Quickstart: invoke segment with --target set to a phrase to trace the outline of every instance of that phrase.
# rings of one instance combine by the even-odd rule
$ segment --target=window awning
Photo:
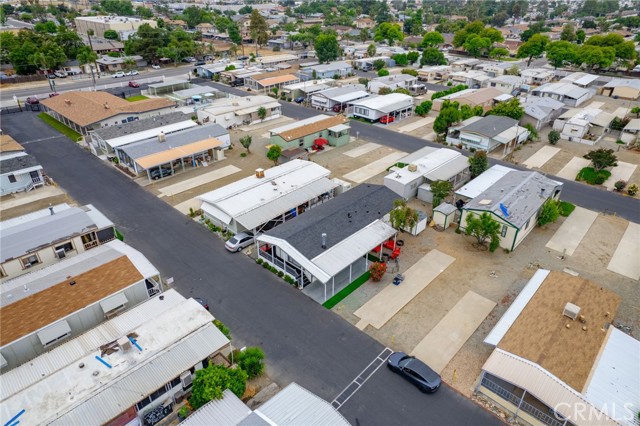
[[[71,330],[66,320],[62,320],[38,332],[37,335],[43,346],[56,340],[65,335],[70,334]]]
[[[147,169],[164,164],[211,149],[221,146],[222,142],[215,138],[210,138],[190,144],[174,148],[168,146],[166,151],[161,152],[142,157],[134,161],[143,169]]]
[[[125,305],[128,301],[124,293],[119,293],[106,299],[100,302],[102,309],[105,314],[121,306]]]

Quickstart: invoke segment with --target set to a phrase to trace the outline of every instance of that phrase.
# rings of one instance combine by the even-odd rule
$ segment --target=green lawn
[[[148,99],[150,99],[149,98],[143,95],[135,95],[137,96],[133,96],[126,98],[127,101],[132,102]]]
[[[584,181],[591,185],[600,185],[604,183],[611,175],[610,171],[604,170],[597,171],[591,167],[585,167],[580,171],[576,177],[576,181]]]
[[[558,207],[560,215],[567,217],[573,212],[576,206],[571,203],[565,201],[561,201],[558,203]]]
[[[37,115],[41,119],[47,124],[56,130],[75,142],[77,142],[82,139],[82,135],[74,130],[70,128],[61,122],[55,119],[46,113],[43,112]]]
[[[331,309],[353,292],[357,289],[368,280],[371,272],[367,271],[331,298],[324,303],[323,306],[328,309]]]

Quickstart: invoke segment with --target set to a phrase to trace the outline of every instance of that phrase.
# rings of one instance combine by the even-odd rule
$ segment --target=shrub
[[[415,111],[416,114],[421,116],[425,116],[431,111],[433,103],[429,100],[426,100],[416,106]]]
[[[272,50],[274,52],[279,52],[281,50],[280,46],[274,46]]]
[[[451,82],[447,82],[447,86],[452,86],[453,83]]]
[[[189,399],[189,403],[194,409],[198,409],[208,402],[214,399],[221,399],[224,389],[230,389],[234,394],[240,398],[244,394],[246,387],[247,373],[241,369],[228,369],[222,366],[210,364],[209,366],[196,372],[193,382],[192,395]]]
[[[263,268],[268,269],[270,265],[266,262],[262,263]]]
[[[230,340],[231,340],[231,336],[230,331],[220,320],[216,319],[214,319],[213,323],[219,330],[223,334]]]
[[[243,157],[247,157],[247,153],[246,152],[242,152],[241,154],[240,152],[240,157],[245,158]]]
[[[414,69],[408,68],[406,69],[402,69],[401,72],[403,74],[411,75],[415,77],[419,76],[418,75],[418,71]]]
[[[263,373],[265,367],[264,362],[265,354],[259,347],[248,347],[244,351],[236,353],[235,360],[239,368],[247,374],[248,380],[256,377]]]
[[[538,216],[537,222],[538,226],[543,226],[549,223],[556,222],[560,215],[559,211],[558,204],[555,200],[549,199],[543,204],[540,212]]]
[[[384,69],[382,69],[378,71],[377,75],[380,77],[388,76],[390,74],[388,70]]]
[[[123,241],[124,241],[124,236],[120,231],[116,229],[115,232],[115,236],[118,240]]]
[[[637,185],[635,184],[631,184],[627,189],[627,194],[631,196],[635,196],[638,192],[639,189]]]
[[[387,267],[386,263],[382,262],[374,262],[370,265],[369,269],[369,273],[370,271],[372,281],[377,282],[379,282],[382,278],[386,272],[387,268]]]
[[[551,130],[548,135],[548,140],[550,144],[555,145],[556,145],[559,140],[560,140],[560,136],[561,136],[559,132],[555,130]]]
[[[564,201],[560,201],[558,204],[558,208],[559,212],[563,217],[567,217],[575,210],[575,206],[571,203]]]
[[[577,181],[584,181],[591,185],[601,185],[610,177],[611,173],[605,170],[596,171],[593,167],[586,167],[581,170],[578,174],[576,178]]]
[[[257,258],[256,261],[257,264],[263,264],[263,262],[264,262],[262,258]]]
[[[615,182],[614,187],[616,191],[621,192],[623,191],[627,184],[627,182],[623,180],[619,180]]]
[[[282,278],[284,276],[284,272],[280,270],[280,271],[277,272],[277,275]]]

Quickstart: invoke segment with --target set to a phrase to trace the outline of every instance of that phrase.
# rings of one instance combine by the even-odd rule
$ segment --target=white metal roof
[[[168,134],[194,127],[199,125],[194,121],[189,119],[176,123],[169,124],[164,126],[118,137],[106,141],[107,144],[114,148],[154,137],[161,133]]]
[[[577,85],[582,86],[586,86],[594,81],[599,78],[598,76],[580,72],[576,72],[568,75],[561,79],[560,82],[571,82]]]
[[[319,114],[319,115],[311,117],[301,120],[295,121],[291,123],[271,129],[270,132],[272,134],[280,134],[280,133],[308,125],[328,118],[331,116],[324,114]]]
[[[380,220],[377,220],[345,239],[311,260],[316,265],[324,271],[328,276],[334,276],[347,267],[359,258],[368,253],[373,248],[387,240],[395,234],[396,230]]]
[[[321,86],[325,89],[329,88],[329,86],[326,86],[326,83],[333,82],[333,79],[318,79],[314,80],[310,80],[302,82],[290,84],[286,85],[281,88],[284,90],[294,90],[311,88],[315,86]]]
[[[429,152],[425,155],[419,158],[415,158],[410,161],[410,164],[414,164],[418,167],[416,172],[412,172],[406,167],[400,169],[396,168],[384,179],[390,179],[405,184],[412,182],[421,175],[426,177],[437,169],[443,167],[448,171],[447,165],[457,157],[462,157],[468,166],[468,160],[458,152],[454,150],[445,148],[435,149],[429,148]],[[453,172],[448,178],[459,172]]]
[[[301,253],[285,240],[265,234],[261,234],[255,240],[269,244],[276,245],[286,252],[288,257],[292,258],[294,260],[315,277],[325,284],[332,277],[329,275]]]
[[[388,113],[411,106],[413,106],[413,99],[411,96],[399,93],[393,93],[386,95],[371,96],[367,98],[353,102],[352,105],[367,108],[374,110],[380,111],[384,113]]]
[[[213,400],[200,408],[179,424],[181,426],[235,426],[253,412],[233,393],[228,389],[223,392],[223,398],[218,400]]]
[[[555,376],[537,364],[498,348],[496,348],[483,366],[483,370],[512,384],[527,390],[531,394],[550,407],[554,407],[556,411],[576,426],[620,426],[617,422],[603,413],[579,393]],[[588,410],[593,414],[589,415],[584,410]]]
[[[613,327],[610,327],[608,337],[592,371],[584,396],[594,405],[603,411],[607,410],[610,416],[621,423],[630,426],[638,426],[629,413],[638,413],[640,409],[640,342],[632,337]]]
[[[358,91],[351,92],[344,94],[336,96],[332,98],[334,101],[343,103],[348,102],[355,100],[364,98],[369,96],[368,92],[362,90],[358,90]]]
[[[508,331],[518,317],[549,274],[550,270],[538,269],[506,311],[484,340],[485,343],[496,346]]]
[[[627,131],[640,130],[640,118],[637,118],[630,120],[628,124],[624,127],[624,131]]]
[[[26,223],[45,217],[49,216],[51,214],[49,208],[45,208],[24,215],[9,219],[4,220],[0,222],[0,232],[4,232],[8,229],[12,227],[17,225]],[[71,208],[70,204],[64,203],[53,206],[52,207],[56,213],[66,210]]]
[[[93,425],[105,423],[203,359],[225,346],[229,341],[212,323],[213,318],[196,300],[190,299],[181,304],[179,309],[175,309],[136,328],[137,342],[144,350],[133,348],[126,352],[116,352],[101,356],[112,368],[102,365],[95,357],[101,355],[101,350],[96,348],[85,356],[72,362],[4,401],[0,407],[1,421],[5,423],[24,407],[28,409],[19,421],[25,424]],[[29,368],[29,363],[17,368]],[[84,368],[78,368],[79,363],[84,363]],[[97,370],[98,375],[92,375]]]
[[[455,192],[457,195],[473,199],[489,188],[510,171],[515,171],[515,169],[499,165],[494,165],[479,176],[469,182]]]
[[[267,418],[269,424],[281,426],[297,426],[301,425],[308,426],[350,426],[350,424],[332,405],[294,382],[285,388],[257,409],[255,412],[263,418]]]
[[[41,380],[43,375],[48,376],[74,362],[102,345],[112,342],[136,329],[145,323],[156,318],[162,318],[164,313],[176,307],[186,299],[174,290],[170,289],[163,293],[164,298],[162,300],[157,296],[126,311],[114,318],[101,324],[94,328],[35,358],[28,363],[8,371],[2,374],[2,386],[0,386],[0,402]]]
[[[199,111],[216,116],[222,114],[233,113],[238,114],[239,111],[249,108],[254,108],[265,107],[274,103],[274,99],[268,96],[260,95],[230,98],[217,99],[200,110]]]

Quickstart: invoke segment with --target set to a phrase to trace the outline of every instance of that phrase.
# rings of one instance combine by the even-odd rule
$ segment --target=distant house
[[[362,118],[373,122],[378,121],[384,116],[393,117],[397,121],[413,115],[414,101],[412,97],[408,95],[397,93],[392,93],[387,95],[376,95],[350,102],[347,115]]]
[[[518,125],[518,121],[508,117],[492,115],[484,117],[472,117],[464,121],[460,125],[450,127],[446,139],[449,144],[456,145],[461,144],[467,149],[473,148],[483,150],[489,152],[502,148],[503,155],[506,155],[514,150],[517,145],[524,142],[529,135],[529,131],[525,128]]]
[[[147,99],[135,102],[129,102],[121,98],[102,91],[92,92],[66,92],[62,95],[49,98],[41,101],[48,114],[80,133],[88,135],[90,131],[111,125],[116,125],[167,113],[175,106],[175,102],[162,98]]]
[[[199,76],[211,79],[214,75],[219,75],[227,69],[228,67],[233,66],[237,70],[244,69],[243,65],[239,62],[234,62],[230,63],[217,63],[201,65],[195,67],[196,72]]]
[[[495,88],[487,87],[488,88],[472,89],[466,89],[437,99],[433,101],[433,111],[439,111],[445,101],[457,102],[461,105],[468,105],[472,107],[478,106],[482,106],[483,110],[487,111],[491,109],[495,103],[497,97],[504,93]],[[444,86],[442,90],[447,90]]]
[[[375,57],[357,59],[353,61],[355,68],[359,70],[366,71],[370,71],[374,69],[374,62],[377,60],[381,60],[385,62],[385,66],[389,68],[395,66],[395,61],[387,56],[377,56]]]
[[[482,62],[481,60],[473,58],[463,58],[451,57],[449,65],[453,67],[453,71],[463,71],[472,70],[476,66]]]
[[[572,107],[576,107],[591,99],[594,95],[593,91],[575,85],[571,83],[565,83],[560,82],[556,83],[548,83],[531,90],[531,95],[541,97],[549,97],[564,103],[566,105]]]
[[[306,81],[314,79],[320,79],[333,78],[336,76],[345,77],[353,72],[353,68],[351,64],[347,62],[339,61],[341,62],[335,62],[307,67],[299,72],[300,78],[301,80]]]
[[[504,93],[510,94],[516,90],[520,89],[524,84],[524,79],[520,77],[516,76],[508,75],[500,75],[502,76],[495,77],[489,80],[487,84],[487,87],[495,88],[499,90]]]
[[[42,172],[42,167],[36,159],[36,158],[24,152],[24,148],[8,135],[0,135],[0,194],[5,195],[18,192],[29,191],[37,187],[44,185],[44,180]]]
[[[520,71],[520,75],[524,80],[525,84],[539,86],[551,82],[555,75],[555,73],[551,70],[546,69],[542,68],[530,68],[528,69],[524,69]]]
[[[347,84],[340,87],[332,88],[314,93],[311,96],[311,107],[325,111],[330,111],[335,107],[345,107],[349,103],[369,96],[369,94],[366,90],[364,85],[358,84]]]
[[[349,132],[350,128],[348,119],[341,115],[335,116],[320,115],[305,119],[270,130],[270,143],[278,145],[284,149],[295,148],[309,148],[315,144],[320,139],[320,144],[328,143],[331,146],[341,146],[349,143],[350,139]]]
[[[312,94],[335,87],[336,81],[330,78],[328,79],[323,79],[304,81],[297,83],[282,86],[281,93],[286,96],[287,100],[291,101],[302,96],[305,100],[309,100]]]
[[[278,101],[268,96],[258,95],[238,98],[217,99],[203,108],[197,110],[198,121],[204,123],[215,123],[227,128],[243,125],[248,125],[262,119],[257,115],[261,108],[265,108],[266,114],[264,120],[268,120],[277,118],[281,116],[281,106]]]
[[[538,130],[547,125],[549,125],[565,111],[565,104],[549,97],[540,97],[528,96],[523,106],[525,113],[521,120],[521,124],[531,124]]]
[[[568,75],[559,80],[563,83],[571,83],[575,85],[580,87],[585,88],[593,86],[595,81],[598,80],[599,76],[586,73],[582,72],[575,72]]]
[[[381,185],[362,184],[315,208],[296,219],[264,233],[256,238],[259,258],[294,278],[299,288],[304,288],[303,292],[318,302],[323,303],[365,272],[368,268],[368,253],[395,235],[397,231],[385,222],[384,218],[393,208],[393,203],[398,197],[394,192]]]
[[[490,62],[488,63],[481,64],[477,67],[481,70],[485,72],[491,77],[498,77],[504,75],[506,71],[514,65],[508,62]]]
[[[297,83],[300,81],[298,77],[292,74],[286,74],[282,75],[278,75],[270,77],[266,77],[262,78],[257,75],[249,77],[244,79],[246,87],[265,93],[270,93],[274,89],[280,89],[285,85]]]
[[[467,86],[470,88],[478,88],[485,87],[488,82],[491,78],[488,74],[483,71],[477,70],[471,70],[467,71],[457,71],[450,73],[448,77],[448,81],[455,85],[462,84]]]
[[[373,19],[366,17],[362,18],[360,18],[355,20],[355,24],[357,29],[370,29],[375,27],[375,22]]]
[[[96,61],[101,71],[106,72],[113,72],[125,70],[127,67],[127,61],[130,60],[135,61],[135,65],[134,68],[139,67],[137,68],[147,67],[147,62],[139,55],[134,55],[127,57],[113,57],[104,55],[102,58],[97,59]]]
[[[422,81],[444,81],[448,80],[449,75],[452,71],[452,67],[448,65],[441,65],[437,66],[429,66],[418,69],[418,79]]]
[[[630,120],[628,124],[623,128],[621,135],[621,140],[628,144],[639,141],[640,135],[640,119],[637,118]]]
[[[549,199],[558,200],[563,184],[547,178],[537,172],[521,171],[510,171],[483,192],[465,204],[462,208],[459,223],[460,229],[464,231],[467,225],[467,217],[471,214],[479,215],[483,213],[488,213],[501,225],[500,236],[500,247],[513,251],[536,226],[538,215],[543,204]],[[476,179],[482,179],[481,175]]]
[[[553,124],[553,128],[561,133],[562,138],[570,141],[582,143],[589,145],[595,145],[605,134],[609,129],[610,124],[616,116],[612,113],[608,113],[596,108],[588,109],[569,109],[558,117]]]
[[[605,84],[602,88],[600,93],[604,96],[634,100],[640,99],[640,80],[636,79],[624,79],[616,78]]]
[[[392,91],[399,88],[405,89],[409,90],[409,87],[417,82],[418,78],[411,75],[405,74],[398,74],[396,75],[391,75],[382,77],[378,77],[373,79],[369,81],[368,86],[368,90],[372,93],[377,94],[383,87]]]
[[[613,326],[621,301],[620,296],[603,286],[585,278],[564,272],[538,269],[483,341],[494,349],[483,366],[476,390],[516,416],[518,422],[530,424],[550,424],[614,426],[633,426],[637,424],[637,413],[640,408],[640,365],[637,361],[640,354],[640,341]]]

